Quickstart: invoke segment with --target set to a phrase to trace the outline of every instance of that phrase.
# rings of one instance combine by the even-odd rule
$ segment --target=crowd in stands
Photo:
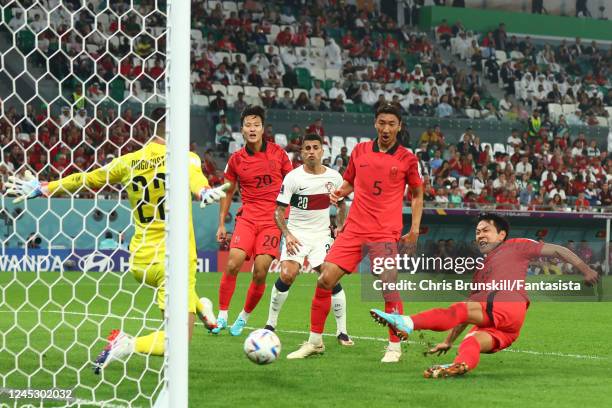
[[[452,206],[484,205],[499,208],[578,210],[612,205],[609,194],[612,161],[583,135],[571,135],[570,126],[609,117],[612,93],[609,87],[612,51],[595,43],[537,47],[528,38],[508,37],[503,24],[480,39],[458,23],[440,25],[436,31],[437,44],[432,44],[426,34],[412,32],[373,8],[368,10],[338,2],[306,4],[296,1],[260,2],[249,0],[229,10],[220,2],[192,1],[192,86],[195,95],[205,95],[209,110],[216,116],[216,141],[226,152],[233,136],[224,114],[230,107],[240,111],[250,102],[260,102],[268,108],[345,111],[352,105],[375,107],[386,101],[395,101],[410,115],[446,117],[477,111],[480,118],[523,120],[528,125],[509,136],[507,152],[494,151],[467,130],[458,145],[448,145],[439,129],[430,129],[411,146],[427,166],[426,197],[429,202]],[[93,105],[111,98],[120,102],[128,86],[131,94],[151,94],[163,87],[164,57],[155,50],[165,49],[164,16],[154,12],[155,2],[143,0],[132,12],[128,1],[113,2],[114,13],[103,11],[104,1],[89,1],[91,12],[75,1],[66,1],[48,17],[32,8],[27,14],[14,10],[8,25],[22,41],[28,31],[37,35],[38,65],[49,64],[52,75],[74,85],[67,94],[70,101],[58,117],[50,117],[48,106],[28,105],[24,115],[9,107],[0,122],[3,171],[12,173],[26,163],[45,178],[52,178],[104,164],[112,158],[140,147],[151,135],[149,121],[128,109],[98,106],[93,117]],[[503,85],[509,96],[498,102],[485,97],[480,71],[484,70],[487,77]],[[303,131],[297,126],[288,136],[287,147],[296,166],[300,164],[299,141]],[[458,68],[452,61],[443,61],[439,47],[446,47],[471,63],[470,73]],[[221,183],[222,172],[209,151],[202,164],[213,183]],[[327,159],[327,164],[341,171],[348,163],[349,151]],[[579,110],[566,113],[548,112],[551,103],[577,105]],[[40,1],[41,10],[53,10],[59,3],[55,0]],[[314,123],[308,131],[324,135],[323,125]],[[123,78],[115,96],[111,82]],[[265,129],[268,140],[275,141],[272,127]],[[509,60],[501,61],[499,52],[504,52]],[[246,91],[256,86],[255,94]]]
[[[481,34],[466,30],[459,20],[452,27],[444,20],[436,29],[436,35],[440,44],[450,49],[452,53],[469,62],[473,73],[483,72],[490,81],[499,85],[505,90],[506,95],[497,106],[485,106],[478,103],[468,107],[477,111],[473,116],[490,118],[494,116],[514,120],[528,114],[528,110],[538,109],[546,113],[550,111],[553,121],[565,121],[570,125],[594,125],[609,126],[608,121],[612,112],[612,47],[599,45],[595,40],[586,45],[577,37],[572,45],[563,39],[557,47],[547,43],[542,46],[537,46],[528,35],[522,38],[507,34],[505,24],[501,23],[495,30]],[[561,105],[568,105],[568,109],[562,114]]]

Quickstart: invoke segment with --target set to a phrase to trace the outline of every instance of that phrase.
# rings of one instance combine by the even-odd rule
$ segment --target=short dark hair
[[[387,102],[382,104],[376,109],[375,118],[376,118],[381,114],[392,114],[396,116],[400,122],[402,121],[401,112],[401,108],[398,103],[391,102]]]
[[[153,110],[150,116],[151,120],[155,122],[163,121],[165,120],[166,112],[166,108],[164,107],[158,107]]]
[[[506,236],[504,240],[508,238],[510,227],[508,221],[503,217],[499,215],[492,213],[483,213],[479,215],[477,222],[485,221],[493,223],[498,233],[502,231],[506,231]]]
[[[304,136],[302,142],[309,141],[318,141],[322,146],[323,144],[323,140],[321,136],[315,133],[309,133]]]
[[[263,107],[256,105],[250,105],[245,108],[241,114],[240,121],[242,127],[244,120],[247,116],[259,116],[262,122],[262,126],[265,122],[265,110]]]
[[[113,233],[110,231],[106,231],[105,234],[105,239],[112,239],[113,237]]]

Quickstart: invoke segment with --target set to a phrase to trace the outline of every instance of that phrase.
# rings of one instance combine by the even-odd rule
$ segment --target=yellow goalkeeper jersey
[[[163,263],[165,254],[165,213],[164,209],[165,189],[165,170],[166,146],[162,144],[151,142],[138,151],[118,157],[103,167],[90,172],[76,173],[48,184],[49,193],[75,192],[85,187],[92,189],[99,189],[106,185],[122,184],[126,190],[132,211],[132,217],[135,228],[135,232],[130,244],[130,250],[133,264]],[[191,192],[195,195],[199,193],[202,188],[209,186],[208,181],[202,172],[200,159],[195,153],[189,152],[189,179]],[[197,257],[192,217],[191,206],[189,206],[190,254],[190,260],[194,261]]]

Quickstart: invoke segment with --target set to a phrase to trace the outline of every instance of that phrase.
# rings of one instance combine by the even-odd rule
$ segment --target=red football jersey
[[[225,178],[233,182],[239,183],[240,192],[243,204],[238,214],[254,222],[274,225],[274,213],[276,206],[276,201],[285,175],[290,172],[293,168],[286,152],[277,144],[264,141],[260,152],[253,152],[246,146],[232,154],[225,169]]]
[[[380,152],[376,139],[374,140],[357,144],[353,150],[343,178],[354,186],[354,197],[345,226],[345,230],[361,235],[398,237],[401,233],[403,225],[402,219],[403,199],[406,183],[411,187],[422,185],[423,181],[418,158],[407,149],[397,143],[386,152]]]
[[[484,283],[505,282],[505,286],[502,291],[510,294],[517,293],[527,301],[527,292],[520,286],[510,287],[514,281],[525,281],[529,264],[532,260],[541,256],[542,247],[544,243],[524,238],[516,238],[514,239],[509,239],[501,244],[487,255],[482,268],[476,271],[472,281],[478,283]],[[492,291],[474,291],[470,297],[475,300],[485,301],[487,295]],[[510,301],[518,299],[511,296],[502,297],[496,294],[496,300],[506,300]]]

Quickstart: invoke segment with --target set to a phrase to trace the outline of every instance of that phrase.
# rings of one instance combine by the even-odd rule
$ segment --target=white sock
[[[389,342],[387,349],[389,351],[396,351],[401,353],[401,349],[400,342]]]
[[[244,309],[240,312],[239,317],[240,318],[241,318],[246,322],[247,322],[250,315],[250,313],[245,312]]]
[[[225,319],[227,322],[228,316],[228,310],[219,310],[218,317],[218,319]]]
[[[343,333],[347,334],[346,321],[346,298],[344,290],[341,291],[333,295],[332,296],[332,306],[334,314],[336,320],[336,324],[337,328],[336,335]]]
[[[272,288],[268,319],[266,324],[276,328],[279,314],[282,307],[284,303],[288,296],[288,291],[280,292],[274,285]]]
[[[404,323],[407,326],[412,330],[414,329],[414,324],[410,316],[406,315],[404,316],[402,316]]]
[[[322,334],[318,333],[310,332],[310,334],[308,342],[317,346],[322,344]]]

